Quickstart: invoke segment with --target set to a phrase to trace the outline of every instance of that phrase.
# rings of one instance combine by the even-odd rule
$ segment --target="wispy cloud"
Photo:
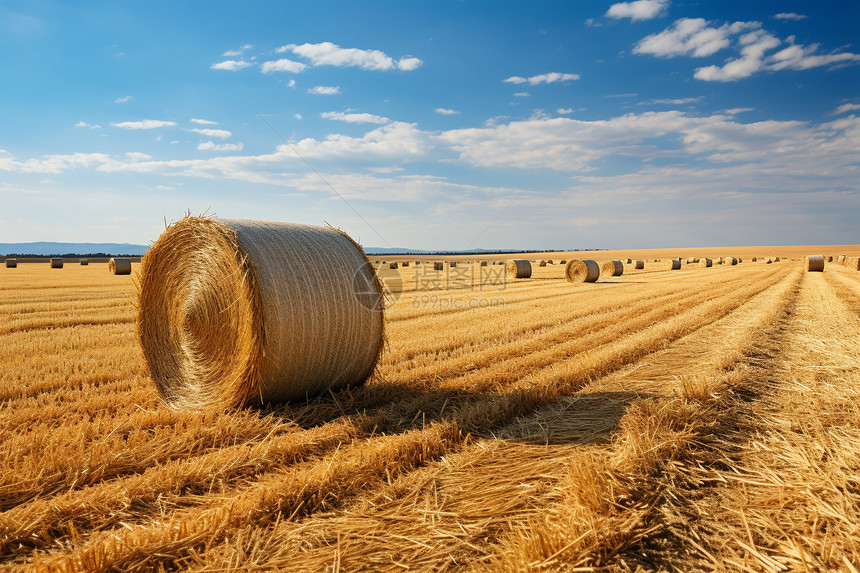
[[[197,118],[192,118],[190,121],[193,123],[200,125],[217,125],[217,122],[209,120]]]
[[[143,160],[147,160],[152,159],[152,156],[141,152],[128,152],[125,154],[129,159],[138,161]]]
[[[799,14],[792,12],[786,13],[778,13],[773,16],[774,19],[782,20],[797,21],[802,20],[808,17],[805,15]]]
[[[442,108],[437,108],[434,110],[437,114],[446,115],[456,115],[460,114],[460,112],[452,109]]]
[[[128,103],[134,101],[135,97],[128,95],[123,97],[119,97],[114,100],[114,103]]]
[[[700,101],[705,98],[703,96],[696,97],[681,98],[669,99],[654,99],[642,102],[637,105],[650,105],[654,104],[675,105],[683,105]]]
[[[224,57],[238,57],[242,55],[245,51],[250,49],[254,46],[251,44],[247,44],[242,46],[235,50],[228,50],[221,55]]]
[[[856,111],[860,110],[860,104],[845,103],[847,104],[840,105],[836,108],[833,113],[835,115],[841,114],[853,111]]]
[[[291,52],[310,61],[313,66],[329,65],[339,67],[356,67],[366,70],[383,71],[396,70],[409,71],[417,69],[423,64],[422,60],[412,56],[404,56],[397,60],[378,50],[367,50],[352,48],[343,48],[331,42],[323,42],[314,44],[308,43],[299,45],[295,44],[288,44],[277,49],[277,53]]]
[[[237,151],[242,150],[244,146],[243,143],[227,143],[217,144],[211,141],[207,141],[199,144],[197,147],[198,150],[209,151]]]
[[[84,128],[96,129],[100,129],[102,127],[99,125],[90,124],[88,123],[83,121],[79,121],[79,122],[75,124],[75,127]]]
[[[167,127],[172,127],[176,125],[176,122],[159,120],[143,119],[145,120],[120,122],[116,123],[111,123],[112,126],[124,129],[134,130],[153,129]]]
[[[282,72],[299,73],[305,70],[308,66],[302,63],[284,58],[276,60],[264,62],[262,65],[262,73]]]
[[[361,123],[384,124],[390,122],[389,118],[384,117],[367,113],[354,113],[332,112],[324,112],[319,114],[321,118],[325,119],[348,122],[349,123]]]
[[[340,90],[339,86],[316,86],[309,89],[308,88],[307,93],[317,95],[332,95],[339,94]]]
[[[226,60],[221,62],[210,65],[211,69],[219,70],[232,71],[237,71],[254,65],[244,60]]]
[[[547,84],[559,82],[578,80],[580,79],[579,74],[551,72],[552,73],[541,74],[529,77],[512,76],[502,81],[507,83],[518,84],[528,83],[530,85]]]
[[[701,18],[681,18],[661,32],[646,36],[635,45],[634,53],[668,58],[680,56],[699,57],[710,56],[733,45],[740,53],[740,57],[728,59],[722,66],[712,65],[695,69],[694,77],[699,80],[728,82],[746,78],[763,71],[802,70],[819,67],[836,67],[860,62],[860,55],[848,52],[819,53],[819,44],[804,45],[796,44],[794,36],[789,36],[785,41],[789,46],[775,52],[784,42],[763,28],[760,22],[737,22],[715,26]]]
[[[632,21],[647,20],[655,18],[664,14],[669,3],[669,0],[637,0],[632,2],[624,2],[613,4],[604,16],[615,19],[628,18]]]
[[[213,137],[217,138],[226,139],[232,136],[231,132],[227,130],[216,129],[202,128],[193,128],[189,130],[208,137]]]

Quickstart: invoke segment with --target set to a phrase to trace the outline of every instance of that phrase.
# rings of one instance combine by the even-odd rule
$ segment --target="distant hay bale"
[[[440,271],[444,270],[444,263],[440,262],[434,262],[434,270]]]
[[[708,258],[699,258],[698,265],[698,266],[702,267],[709,268],[713,266],[713,262],[712,259]]]
[[[733,266],[738,264],[738,259],[734,257],[728,256],[730,257],[724,257],[723,260],[723,264]]]
[[[579,283],[587,282],[589,283],[594,282],[600,277],[600,267],[595,261],[588,259],[572,259],[566,264],[565,271],[565,275],[568,282]]]
[[[860,270],[860,257],[846,257],[844,261],[844,265],[848,268],[852,270]]]
[[[627,258],[626,260],[626,264],[632,264],[633,262],[631,258]]]
[[[547,261],[543,260],[540,260],[538,264],[539,267],[546,267],[547,265]]]
[[[560,264],[566,264],[567,262],[567,260],[565,259],[561,259],[559,263]]]
[[[81,260],[80,261],[80,265],[83,266],[88,266],[88,260],[84,259],[83,259]]]
[[[752,257],[751,260],[751,262],[757,262],[757,257]]]
[[[415,261],[414,262],[415,265],[420,265],[421,263],[421,261],[419,260],[417,260]]]
[[[384,341],[383,288],[358,243],[334,228],[279,222],[188,217],[168,226],[143,259],[138,297],[138,334],[149,371],[164,401],[180,408],[222,408],[306,399],[332,390],[363,384],[375,369]]]
[[[110,258],[108,265],[108,269],[111,274],[118,275],[127,275],[131,274],[131,261],[127,258]]]
[[[774,262],[772,258],[770,257],[768,257],[765,262],[767,264],[772,264]]]
[[[453,261],[449,263],[449,268],[456,268],[457,264],[457,262],[453,262]]]
[[[663,270],[677,270],[681,269],[681,264],[679,259],[669,259],[665,260],[661,263]]]
[[[549,265],[553,265],[554,263],[552,259],[548,260],[547,259],[547,264]]]
[[[691,264],[698,263],[698,258],[693,257],[689,257],[686,261],[686,264]]]
[[[636,260],[634,264],[634,268],[637,269],[644,269],[644,260]]]
[[[8,268],[17,268],[17,259],[13,258],[7,258],[5,261],[5,267]]]
[[[51,258],[50,261],[50,268],[63,268],[63,259],[61,258]]]
[[[806,272],[823,272],[825,267],[825,257],[822,255],[808,255],[806,258]]]
[[[521,259],[512,259],[505,262],[505,270],[507,278],[530,278],[532,274],[532,267],[529,260]]]
[[[403,261],[401,264],[402,267],[408,267],[410,266],[410,262],[408,261]]]
[[[481,261],[480,266],[483,267],[488,266],[488,262],[486,261]]]
[[[833,257],[832,255],[828,255],[826,259],[826,262],[833,262]]]
[[[619,260],[608,260],[603,262],[600,268],[599,272],[601,276],[608,277],[621,276],[623,273],[623,263]]]
[[[392,262],[390,263],[389,264],[389,269],[398,269],[398,265],[399,266],[397,262]]]
[[[780,262],[780,257],[777,256],[773,258],[774,262]]]

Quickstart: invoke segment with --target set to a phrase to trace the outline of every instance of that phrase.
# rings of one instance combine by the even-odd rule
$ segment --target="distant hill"
[[[0,254],[5,255],[13,254],[20,255],[58,256],[65,255],[88,255],[98,253],[113,255],[130,255],[139,256],[145,254],[149,247],[144,245],[139,245],[124,243],[71,243],[49,242],[33,242],[29,243],[0,243]]]

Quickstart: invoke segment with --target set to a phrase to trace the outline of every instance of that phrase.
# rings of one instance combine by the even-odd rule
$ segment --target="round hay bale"
[[[631,258],[627,258],[626,260],[626,264],[632,264],[633,262]]]
[[[444,264],[441,262],[434,262],[434,270],[439,271],[445,270],[444,269]]]
[[[780,257],[776,256],[775,258],[774,256],[774,262],[780,262]]]
[[[636,260],[634,266],[635,269],[644,269],[644,260]]]
[[[111,274],[118,275],[127,275],[131,274],[131,261],[127,258],[110,258],[108,265],[108,269]]]
[[[702,267],[709,268],[713,266],[713,262],[712,259],[708,258],[700,258],[698,262],[698,266]]]
[[[389,269],[398,269],[398,265],[399,266],[397,262],[392,262],[390,263],[389,264]]]
[[[51,258],[50,261],[50,268],[63,268],[63,259],[61,258]]]
[[[505,262],[505,270],[507,278],[530,278],[532,273],[532,267],[529,260],[521,259],[512,259]]]
[[[547,264],[549,265],[553,265],[554,264],[553,260],[549,259],[551,260],[547,260]]]
[[[661,264],[663,270],[677,270],[681,269],[681,263],[679,259],[670,259],[664,260]]]
[[[143,258],[139,290],[138,333],[149,370],[164,401],[180,408],[228,408],[307,398],[351,385],[362,385],[373,372],[384,342],[383,301],[382,285],[360,246],[344,233],[332,228],[280,222],[209,218],[188,216],[167,228]]]
[[[774,262],[772,258],[768,257],[765,262],[767,263],[765,264],[772,264]]]
[[[84,259],[83,258],[80,262],[80,265],[83,266],[88,266],[88,260]]]
[[[6,259],[5,260],[5,267],[8,268],[17,268],[17,259],[13,258],[8,258]]]
[[[561,259],[559,263],[560,264],[566,264],[567,262],[567,260],[565,259]]]
[[[734,257],[723,257],[723,264],[733,266],[738,264],[738,259]]]
[[[751,260],[751,262],[757,262],[757,257],[752,257]]]
[[[539,267],[545,267],[547,266],[547,262],[544,260],[540,260],[538,264]]]
[[[810,255],[806,257],[806,272],[823,272],[825,267],[825,257],[822,255]]]
[[[588,259],[572,259],[566,264],[565,271],[565,275],[568,282],[579,283],[587,282],[589,283],[594,282],[600,277],[600,267],[595,261]]]
[[[450,262],[449,264],[449,268],[456,268],[457,264],[456,262]]]
[[[480,266],[483,267],[488,266],[488,262],[486,261],[481,261]]]
[[[600,275],[605,277],[609,277],[620,276],[623,274],[623,263],[619,260],[606,260],[600,267]]]
[[[828,255],[826,258],[826,262],[833,262],[833,257],[832,255]]]
[[[401,263],[402,268],[403,267],[408,267],[410,266],[410,262],[409,261],[405,261]]]

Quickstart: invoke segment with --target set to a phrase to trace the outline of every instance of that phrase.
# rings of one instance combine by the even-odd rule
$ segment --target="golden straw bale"
[[[644,269],[644,260],[636,260],[634,266],[635,269]]]
[[[698,266],[707,268],[712,267],[713,263],[712,259],[708,258],[700,258],[698,262]]]
[[[83,266],[88,266],[88,260],[84,259],[81,259],[80,261],[80,265]]]
[[[127,258],[111,258],[108,265],[108,269],[111,274],[118,275],[127,275],[131,274],[131,261]]]
[[[623,263],[619,260],[608,260],[603,262],[600,268],[600,275],[605,277],[616,276],[621,276],[623,273]]]
[[[143,258],[138,296],[138,333],[149,370],[163,399],[172,406],[194,408],[221,408],[305,399],[328,391],[361,384],[373,373],[384,341],[383,296],[381,284],[360,246],[344,233],[332,228],[289,223],[188,216],[168,227]]]
[[[506,261],[505,266],[506,276],[509,278],[530,278],[532,273],[532,267],[529,260],[521,259],[514,259]]]
[[[595,261],[588,259],[572,259],[566,264],[565,271],[565,275],[568,282],[580,283],[585,282],[594,282],[600,277],[600,267]]]
[[[545,267],[547,266],[547,262],[544,260],[540,260],[538,264],[539,267]]]
[[[389,269],[398,269],[399,266],[397,262],[393,262],[389,263]]]
[[[825,257],[822,255],[808,255],[806,258],[806,272],[823,272],[825,268]]]
[[[486,261],[481,261],[480,266],[483,267],[487,266],[488,264],[488,262]]]
[[[627,258],[626,260],[626,264],[632,264],[633,262],[634,261],[630,258]]]
[[[457,264],[457,262],[453,262],[453,261],[449,263],[449,268],[456,268]]]
[[[676,259],[669,259],[667,260],[663,260],[661,263],[662,270],[677,270],[681,269],[681,265],[680,260]]]
[[[51,258],[50,261],[50,268],[63,268],[63,259],[61,258]]]
[[[444,263],[440,262],[434,262],[434,270],[440,271],[444,270]]]
[[[8,268],[17,268],[17,259],[15,258],[7,258],[5,261],[5,267]]]
[[[729,265],[733,266],[738,264],[738,259],[734,257],[728,256],[730,257],[723,257],[723,264]]]

